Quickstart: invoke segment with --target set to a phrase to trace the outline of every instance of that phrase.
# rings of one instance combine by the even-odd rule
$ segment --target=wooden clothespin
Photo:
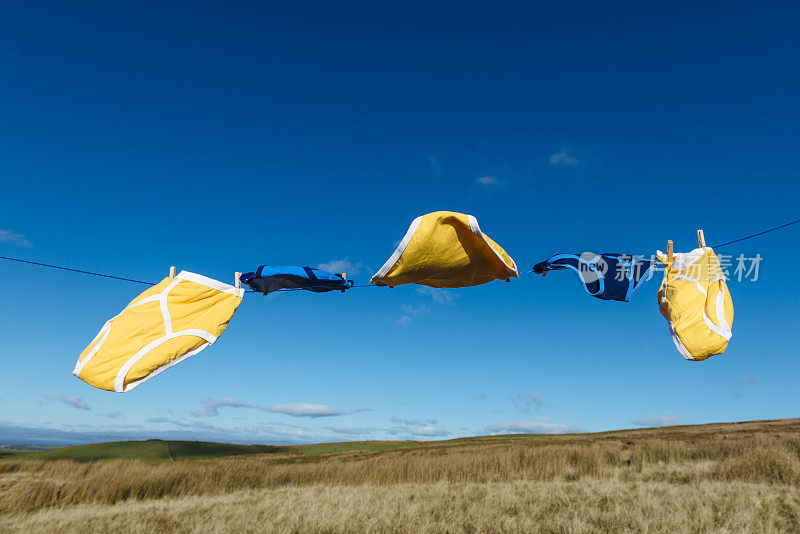
[[[241,273],[239,272],[235,272],[235,281],[234,285],[236,289],[240,289],[241,287],[241,283],[240,279]]]
[[[673,261],[673,241],[668,239],[667,248],[668,261],[669,265],[671,265]]]
[[[176,274],[176,268],[175,266],[171,266],[169,270],[169,278],[175,278]]]
[[[702,248],[706,247],[706,244],[703,231],[702,229],[698,229],[697,231],[698,245],[701,249]]]

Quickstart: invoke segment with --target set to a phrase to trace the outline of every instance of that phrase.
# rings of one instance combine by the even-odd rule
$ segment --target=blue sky
[[[607,251],[650,255],[672,238],[678,252],[696,247],[695,229],[702,228],[711,245],[796,219],[800,154],[796,5],[591,3],[414,3],[402,5],[307,3],[208,3],[24,2],[0,9],[0,178],[0,254],[158,282],[172,266],[231,282],[234,273],[269,264],[346,266],[349,276],[364,284],[388,257],[414,217],[438,209],[469,213],[525,269],[557,252]],[[322,294],[248,295],[219,343],[125,395],[98,391],[71,376],[74,361],[102,325],[142,290],[141,286],[0,261],[0,363],[0,439],[77,441],[161,436],[266,443],[387,439],[437,439],[496,432],[602,430],[652,425],[795,417],[800,406],[797,394],[800,290],[795,282],[800,228],[794,227],[718,251],[764,257],[757,282],[730,282],[736,314],[729,351],[699,364],[683,361],[655,304],[658,277],[641,288],[629,304],[588,298],[571,272],[439,293],[411,286]]]

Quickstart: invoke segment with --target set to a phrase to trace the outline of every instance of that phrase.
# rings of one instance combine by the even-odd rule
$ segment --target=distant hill
[[[285,453],[308,455],[314,455],[358,451],[380,451],[412,446],[418,443],[398,441],[386,442],[377,441],[330,443],[295,446],[244,445],[208,442],[184,441],[174,441],[154,439],[145,441],[127,441],[100,443],[39,450],[0,450],[0,458],[20,460],[59,460],[92,461],[110,459],[127,459],[154,462],[162,462],[183,459],[203,459],[242,455]]]
[[[198,459],[251,454],[266,454],[286,451],[285,447],[257,445],[245,445],[205,442],[148,440],[146,441],[125,441],[82,445],[35,451],[0,451],[0,457],[10,459],[51,460],[68,459],[78,461],[91,461],[109,459],[135,459],[155,462],[182,459]]]
[[[540,434],[511,434],[469,437],[440,441],[368,441],[329,443],[289,446],[244,445],[223,443],[188,441],[173,441],[156,439],[144,441],[123,441],[73,446],[42,450],[0,450],[0,459],[27,460],[71,460],[84,462],[109,459],[125,459],[152,462],[166,462],[180,460],[219,458],[231,456],[274,454],[278,453],[310,456],[365,451],[377,452],[410,447],[444,447],[465,444],[529,441],[539,443],[562,443],[567,442],[584,443],[587,439],[608,438],[626,434],[643,438],[686,439],[715,433],[776,431],[787,426],[795,428],[800,420],[796,419],[693,425],[610,431],[597,433],[544,435]]]

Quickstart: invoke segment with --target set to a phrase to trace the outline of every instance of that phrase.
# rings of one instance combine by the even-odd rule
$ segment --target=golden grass
[[[776,421],[570,436],[536,436],[461,440],[386,451],[345,453],[320,456],[278,454],[156,464],[117,460],[81,464],[70,461],[0,461],[0,531],[165,531],[232,532],[268,530],[308,532],[415,531],[461,532],[538,530],[559,532],[626,531],[688,532],[693,531],[800,531],[800,420]]]
[[[271,489],[247,490],[216,496],[197,496],[145,501],[131,501],[110,505],[78,505],[65,508],[51,508],[28,514],[19,514],[0,521],[0,528],[9,532],[155,532],[172,531],[210,533],[223,532],[543,532],[699,532],[703,531],[752,532],[798,531],[799,492],[790,488],[763,484],[706,482],[692,485],[678,485],[661,482],[627,483],[617,480],[588,478],[577,482],[553,481],[527,481],[480,483],[434,483],[379,486],[289,486]]]

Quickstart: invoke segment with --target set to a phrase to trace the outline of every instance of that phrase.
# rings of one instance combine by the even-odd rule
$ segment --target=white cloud
[[[400,425],[388,428],[376,427],[325,427],[323,428],[336,434],[345,435],[351,438],[369,439],[373,434],[387,434],[396,438],[401,437],[413,438],[414,437],[443,437],[451,434],[448,430],[432,425],[434,424],[420,425],[413,424],[411,425]],[[393,422],[402,422],[402,419],[392,418]],[[408,421],[411,422],[420,422],[418,421]]]
[[[406,315],[414,316],[415,315],[427,314],[430,310],[425,306],[414,306],[406,304],[402,304],[401,307],[402,312]]]
[[[10,230],[0,229],[0,243],[17,245],[26,247],[31,246],[31,244],[24,235],[18,234]]]
[[[421,419],[417,420],[413,419],[406,419],[394,417],[391,417],[390,420],[392,423],[405,425],[410,426],[426,426],[435,425],[437,422],[437,420],[431,419]]]
[[[347,435],[352,437],[355,436],[363,436],[367,434],[371,434],[377,432],[381,432],[385,430],[385,429],[377,427],[322,427],[325,429],[337,434]]]
[[[534,392],[528,392],[526,393],[521,393],[511,398],[513,405],[519,413],[529,413],[533,407],[536,412],[544,405],[544,401]]]
[[[584,428],[577,426],[571,426],[560,424],[548,423],[537,421],[519,421],[515,422],[499,423],[486,427],[485,432],[492,434],[519,433],[550,434],[575,433],[585,432]]]
[[[451,433],[445,429],[440,428],[432,426],[425,426],[423,427],[415,427],[410,429],[408,433],[414,436],[427,437],[442,437],[446,436]]]
[[[224,407],[237,408],[248,408],[261,409],[261,407],[243,402],[232,398],[208,398],[201,400],[205,408],[192,414],[196,416],[219,416],[219,409]],[[158,422],[153,420],[147,420],[150,422]]]
[[[485,175],[477,178],[476,181],[478,184],[485,185],[496,185],[498,184],[498,180],[496,177],[492,176]]]
[[[675,415],[670,415],[651,416],[647,416],[632,420],[632,423],[637,426],[644,427],[659,427],[676,425],[686,420],[686,418]]]
[[[317,268],[323,270],[338,274],[345,273],[352,275],[356,274],[365,266],[360,262],[352,263],[347,257],[339,260],[333,260],[317,265]]]
[[[322,417],[344,415],[350,413],[356,413],[368,410],[363,408],[349,412],[342,411],[323,404],[301,403],[290,403],[271,406],[261,406],[244,402],[231,398],[205,398],[202,402],[205,407],[204,409],[193,413],[193,415],[211,417],[218,416],[220,408],[248,408],[268,412],[285,414],[294,417]],[[158,422],[153,419],[148,422]]]
[[[436,426],[437,421],[433,419],[408,419],[395,417],[391,417],[390,421],[396,425],[387,428],[383,427],[324,427],[325,429],[338,434],[345,435],[351,438],[370,439],[376,439],[370,436],[377,433],[392,436],[396,439],[420,437],[430,438],[431,437],[442,437],[450,435],[450,432],[446,429]]]
[[[391,321],[403,327],[408,327],[412,325],[413,323],[413,319],[409,316],[407,315],[403,315],[396,319],[392,319],[390,318]]]
[[[389,434],[396,436],[406,436],[429,437],[442,437],[450,434],[449,430],[433,426],[413,426],[401,425],[384,430]]]
[[[554,165],[562,164],[571,166],[578,164],[578,160],[569,154],[565,150],[557,153],[552,154],[550,158],[550,163]]]
[[[87,403],[83,399],[73,396],[58,393],[56,394],[50,394],[42,395],[43,398],[49,401],[59,402],[77,409],[89,411],[91,409]]]
[[[433,419],[408,419],[393,417],[389,420],[399,426],[397,426],[384,430],[388,433],[394,435],[402,435],[422,437],[439,437],[446,436],[450,434],[448,430],[435,426],[437,421]]]
[[[224,428],[214,424],[196,421],[192,421],[185,419],[169,420],[168,422],[181,427],[194,429],[207,430],[214,430],[223,431]]]
[[[101,414],[99,415],[112,419],[117,419],[121,417],[121,413],[118,411],[111,411],[113,412],[109,412]]]
[[[402,314],[398,317],[390,316],[385,318],[385,320],[399,325],[403,327],[410,327],[413,323],[413,317],[419,315],[428,313],[429,309],[425,306],[415,306],[404,304],[401,307]]]
[[[267,407],[266,410],[272,412],[281,413],[295,417],[322,417],[343,415],[346,413],[326,405],[321,404],[299,403],[289,403]]]
[[[453,300],[458,294],[446,289],[436,288],[425,286],[421,286],[417,288],[417,293],[424,295],[429,296],[436,302],[442,304],[451,304]]]
[[[146,422],[155,424],[172,422],[170,421],[172,420],[165,417],[158,416],[160,417],[154,417],[146,419]]]

